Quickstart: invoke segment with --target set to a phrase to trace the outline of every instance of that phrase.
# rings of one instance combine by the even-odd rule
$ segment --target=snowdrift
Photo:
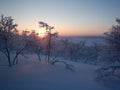
[[[69,70],[64,67],[64,65],[60,64],[53,65],[46,63],[32,63],[34,62],[30,63],[16,65],[11,68],[0,68],[0,90],[109,90],[111,89],[100,84],[95,81],[95,71],[97,67],[94,66],[77,63],[70,63],[74,65],[75,72]]]

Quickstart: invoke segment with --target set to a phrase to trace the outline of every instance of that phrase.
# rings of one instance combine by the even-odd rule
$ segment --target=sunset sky
[[[60,35],[68,35],[66,36],[73,35],[101,35],[105,32],[108,31],[113,24],[116,24],[115,21],[116,18],[120,18],[120,0],[0,0],[0,15],[3,14],[6,16],[12,16],[15,20],[15,22],[19,25],[18,28],[20,30],[28,29],[29,30],[35,30],[39,31],[39,26],[38,21],[43,21],[49,24],[50,25],[55,27],[55,31],[58,31]]]

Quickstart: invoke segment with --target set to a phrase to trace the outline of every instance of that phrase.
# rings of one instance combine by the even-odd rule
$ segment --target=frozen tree
[[[27,44],[28,44],[27,47],[28,51],[32,52],[36,54],[37,54],[39,61],[41,61],[41,54],[43,50],[42,41],[41,43],[42,40],[35,31],[36,30],[32,30],[32,32],[28,35]]]
[[[103,51],[102,50],[102,45],[100,43],[100,45],[96,43],[94,43],[94,44],[89,46],[85,46],[84,50],[85,48],[84,52],[85,58],[85,63],[88,63],[95,64],[95,65],[99,63],[98,56],[99,58],[99,52]]]
[[[62,45],[61,50],[61,56],[65,58],[66,57],[70,57],[70,53],[69,55],[70,51],[70,47],[69,49],[70,43],[72,43],[70,39],[66,38],[65,39],[61,39],[61,47]]]
[[[7,58],[9,66],[10,67],[18,62],[18,57],[22,52],[25,48],[26,46],[26,42],[22,39],[24,38],[20,36],[18,30],[15,28],[17,28],[17,24],[15,24],[13,19],[11,18],[13,17],[5,17],[2,15],[1,14],[0,25],[0,50]]]
[[[86,48],[85,43],[84,41],[76,42],[74,42],[67,38],[68,39],[64,39],[61,41],[62,43],[63,48],[62,46],[63,55],[64,57],[68,57],[70,60],[75,61],[81,61],[79,60],[83,59],[84,56],[85,46]]]
[[[100,76],[101,74],[102,78],[106,78],[110,76],[114,76],[120,78],[120,71],[119,73],[120,69],[120,19],[116,19],[117,24],[118,23],[117,25],[113,25],[111,29],[107,32],[105,33],[105,37],[106,45],[104,45],[103,49],[99,55],[99,61],[100,59],[103,63],[104,61],[104,66],[98,70]]]
[[[11,52],[13,48],[13,39],[16,35],[18,32],[16,28],[17,26],[18,25],[14,23],[12,18],[10,17],[5,17],[2,15],[1,14],[0,25],[0,51],[5,54],[5,55],[7,58],[9,65],[10,68],[12,64],[11,63]]]
[[[116,19],[117,24],[118,23],[116,26],[112,26],[112,27],[109,31],[105,33],[106,37],[105,37],[107,44],[106,50],[107,50],[109,54],[112,59],[111,61],[110,59],[110,61],[114,67],[116,67],[114,70],[113,68],[113,72],[118,68],[120,68],[120,19]]]
[[[52,43],[52,39],[58,36],[58,33],[57,32],[53,33],[52,34],[52,30],[55,28],[53,26],[49,26],[47,23],[43,22],[40,21],[39,24],[40,28],[45,28],[46,32],[46,34],[45,38],[47,42],[46,43],[46,58],[47,62],[50,62],[50,58],[52,53],[52,45],[53,47]]]
[[[18,57],[20,54],[23,55],[23,51],[25,50],[28,45],[28,44],[25,39],[25,38],[20,35],[15,35],[17,36],[13,39],[14,41],[13,46],[13,50],[12,50],[14,53],[15,54],[13,60],[12,65],[13,63],[13,65],[18,63]]]
[[[88,58],[86,55],[86,50],[87,48],[85,44],[85,41],[80,41],[77,43],[76,44],[75,49],[76,47],[77,58],[78,60],[76,61],[81,61],[86,59],[84,58]]]
[[[39,22],[40,28],[45,28],[46,32],[46,36],[44,38],[46,41],[45,54],[46,52],[46,60],[47,62],[52,64],[59,63],[63,63],[67,69],[74,71],[73,70],[73,66],[69,64],[64,61],[58,60],[55,58],[57,57],[55,53],[56,53],[57,49],[55,49],[59,47],[55,45],[58,45],[55,43],[55,39],[58,35],[58,33],[57,32],[53,32],[51,31],[55,28],[53,26],[49,26],[47,23],[43,22]],[[55,52],[54,54],[53,56],[53,52]]]

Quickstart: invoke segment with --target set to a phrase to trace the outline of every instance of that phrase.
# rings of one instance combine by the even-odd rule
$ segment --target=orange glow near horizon
[[[51,31],[54,32],[58,32],[58,35],[61,36],[91,36],[96,35],[94,36],[98,35],[98,36],[103,34],[103,30],[105,33],[107,29],[108,30],[110,28],[107,28],[111,26],[104,26],[104,28],[100,26],[94,27],[87,27],[89,26],[83,27],[82,26],[76,27],[64,27],[66,26],[62,27],[64,26],[58,26],[56,23],[55,27],[56,28]],[[36,23],[32,26],[33,25],[23,26],[25,27],[21,26],[18,26],[18,29],[20,33],[21,34],[24,29],[25,31],[25,29],[31,32],[31,30],[36,30],[34,31],[40,35],[38,36],[44,37],[46,32],[45,28],[39,28],[37,23]]]
[[[14,21],[14,23],[18,24],[18,28],[20,35],[23,30],[27,30],[31,32],[31,30],[35,30],[37,32],[35,33],[40,33],[40,35],[44,36],[39,29],[41,29],[39,26],[39,21],[42,21],[46,23],[51,26],[54,26],[57,31],[60,37],[61,36],[80,36],[103,35],[103,33],[107,32],[111,27],[111,26],[115,24],[115,19],[120,17],[120,9],[118,8],[120,5],[120,0],[11,0],[1,0],[0,5],[0,13],[6,16],[11,16]]]
[[[75,28],[77,29],[73,28],[67,28],[59,30],[58,31],[59,36],[95,36],[93,35],[98,36],[96,35],[100,36],[98,35],[103,35],[103,30],[102,32],[101,28],[97,28],[99,29],[95,28]],[[107,30],[107,28],[104,29]],[[95,30],[97,29],[98,31]],[[105,31],[104,30],[104,32],[105,32]]]

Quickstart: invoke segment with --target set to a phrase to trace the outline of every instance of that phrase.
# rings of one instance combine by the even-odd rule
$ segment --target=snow
[[[105,44],[104,39],[104,37],[102,36],[72,36],[68,37],[60,37],[60,39],[64,39],[62,40],[67,39],[68,39],[75,43],[77,43],[81,41],[85,41],[85,45],[90,46],[95,44],[93,43],[101,44]]]
[[[64,65],[60,64],[52,65],[47,63],[29,62],[30,63],[26,62],[28,63],[20,64],[16,65],[11,68],[0,68],[0,90],[112,90],[112,88],[109,88],[104,86],[100,84],[95,81],[95,70],[98,68],[95,66],[84,64],[69,62],[70,64],[74,65],[75,72],[71,71],[67,69],[65,69]]]

